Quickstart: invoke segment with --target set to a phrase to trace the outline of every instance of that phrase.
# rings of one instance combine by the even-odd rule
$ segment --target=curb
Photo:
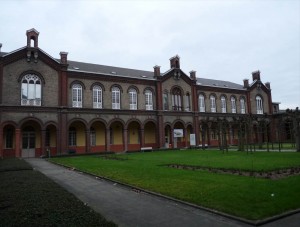
[[[247,224],[249,224],[255,226],[259,226],[284,218],[300,212],[300,208],[295,210],[288,211],[284,213],[270,217],[260,220],[250,220],[232,215],[215,210],[205,207],[191,203],[174,198],[158,193],[141,188],[134,186],[115,180],[94,174],[84,171],[79,170],[71,166],[68,166],[63,164],[52,162],[51,160],[45,159],[47,161],[53,164],[66,168],[70,169],[71,168],[75,171],[95,178],[101,180],[109,181],[110,182],[115,183],[129,189],[134,190],[148,194],[168,200],[195,208],[218,215],[234,220]]]

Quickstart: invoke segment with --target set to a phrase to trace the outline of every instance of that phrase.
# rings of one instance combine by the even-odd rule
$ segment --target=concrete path
[[[236,226],[250,226],[250,225],[199,209],[191,207],[187,205],[179,204],[173,201],[145,193],[139,193],[129,188],[109,181],[97,179],[93,176],[70,170],[60,166],[50,163],[43,159],[26,159],[34,168],[53,180],[67,190],[72,193],[78,198],[96,211],[102,214],[106,219],[114,222],[120,226],[170,226],[175,227],[190,226],[211,226],[215,227]],[[298,220],[296,216],[294,216],[295,221]],[[287,227],[286,222],[282,223]],[[269,224],[268,226],[278,226]]]

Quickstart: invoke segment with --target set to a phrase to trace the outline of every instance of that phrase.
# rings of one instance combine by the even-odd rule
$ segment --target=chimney
[[[62,64],[67,64],[67,58],[68,52],[60,52],[60,57],[61,55],[60,62]]]
[[[271,89],[270,86],[270,82],[266,82],[265,85],[269,90]]]
[[[191,72],[190,70],[190,77],[192,80],[196,80],[196,71],[192,70]]]
[[[243,80],[244,84],[244,88],[248,88],[249,86],[249,80],[247,79],[245,79]]]
[[[252,75],[253,81],[257,80],[260,81],[260,71],[258,70],[253,72],[252,71]]]
[[[159,77],[161,75],[160,72],[160,66],[156,65],[152,68],[154,68],[154,77]]]
[[[179,68],[180,70],[180,57],[177,55],[171,58],[170,59],[170,67],[173,68]]]

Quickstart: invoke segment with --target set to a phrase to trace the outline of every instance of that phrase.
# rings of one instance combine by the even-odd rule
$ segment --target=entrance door
[[[30,127],[31,128],[26,128],[22,133],[22,157],[25,158],[35,157],[35,133],[34,129]]]

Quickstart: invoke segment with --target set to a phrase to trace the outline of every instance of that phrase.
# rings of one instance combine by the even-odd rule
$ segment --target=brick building
[[[7,157],[38,157],[50,150],[52,155],[65,153],[71,150],[78,153],[101,152],[106,151],[119,152],[139,150],[143,147],[152,147],[153,149],[190,147],[190,134],[195,134],[195,145],[219,146],[223,139],[228,144],[238,144],[240,129],[239,120],[249,116],[257,120],[264,119],[272,120],[274,110],[278,109],[278,104],[272,102],[270,83],[262,83],[259,70],[252,73],[252,81],[245,79],[242,84],[238,84],[226,81],[201,78],[196,78],[196,72],[192,71],[187,74],[180,69],[180,56],[175,56],[170,59],[170,69],[162,73],[159,66],[155,66],[153,71],[146,71],[78,62],[67,60],[68,53],[60,52],[60,59],[55,59],[40,48],[38,44],[39,34],[35,29],[31,29],[26,32],[27,41],[26,46],[8,53],[0,52],[0,156]],[[264,141],[267,136],[263,133],[259,134],[254,124],[251,140]],[[223,123],[225,125],[221,131],[225,137],[220,137],[220,127]],[[174,137],[174,132],[182,133],[182,137]]]

